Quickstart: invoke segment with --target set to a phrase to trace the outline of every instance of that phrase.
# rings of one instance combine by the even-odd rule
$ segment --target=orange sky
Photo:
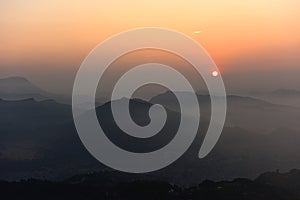
[[[300,0],[253,0],[249,1],[231,0],[221,0],[205,1],[195,0],[191,1],[175,0],[155,0],[149,1],[139,0],[114,1],[110,0],[96,1],[24,0],[0,1],[0,76],[23,72],[28,77],[35,73],[39,74],[46,72],[55,75],[55,69],[63,70],[63,73],[68,73],[69,67],[76,71],[82,60],[93,47],[108,37],[121,31],[139,27],[152,26],[170,28],[184,33],[192,37],[205,47],[223,71],[233,71],[240,67],[233,64],[257,54],[268,52],[272,56],[272,52],[289,51],[293,54],[299,55],[300,37]],[[38,82],[43,83],[41,79],[33,78]],[[202,31],[198,34],[194,34],[193,31]],[[295,67],[294,63],[291,67]]]

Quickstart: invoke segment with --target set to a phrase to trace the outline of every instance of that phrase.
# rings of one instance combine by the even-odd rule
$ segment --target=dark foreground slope
[[[121,174],[113,174],[109,172],[105,172],[94,174],[77,176],[67,180],[59,182],[55,182],[36,180],[31,180],[16,182],[0,182],[0,188],[1,196],[7,199],[53,199],[57,200],[64,199],[70,199],[75,200],[83,199],[87,200],[96,199],[194,199],[211,200],[215,199],[248,200],[264,200],[268,199],[277,200],[295,200],[300,199],[299,189],[300,179],[300,170],[293,170],[284,174],[272,172],[266,173],[254,180],[244,179],[236,179],[232,181],[223,181],[219,182],[205,181],[195,187],[181,188],[166,182],[154,180],[136,180],[126,181],[126,176],[118,180]]]

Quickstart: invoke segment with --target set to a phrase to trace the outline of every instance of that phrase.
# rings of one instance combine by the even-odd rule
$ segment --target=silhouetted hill
[[[10,199],[28,199],[32,200],[39,199],[68,199],[79,200],[83,199],[87,200],[94,199],[131,199],[152,199],[170,199],[174,200],[178,199],[185,200],[192,199],[215,200],[264,200],[268,199],[277,200],[300,200],[299,192],[300,188],[299,170],[293,170],[284,174],[270,172],[263,174],[253,181],[249,179],[239,178],[232,181],[222,181],[216,182],[207,180],[196,186],[186,188],[182,188],[164,181],[154,180],[129,180],[121,177],[122,173],[117,174],[109,172],[95,173],[87,175],[78,175],[72,178],[62,181],[54,182],[30,179],[26,181],[12,182],[8,182],[0,181],[0,188],[1,196]]]
[[[285,190],[291,193],[300,197],[300,170],[294,169],[290,171],[285,173],[280,173],[279,171],[275,172],[268,172],[263,174],[258,177],[255,181],[259,183],[277,188],[280,188]]]
[[[162,130],[154,136],[146,139],[129,136],[129,135],[125,133],[118,127],[113,118],[111,110],[111,103],[109,102],[101,106],[97,107],[96,111],[99,119],[99,122],[104,131],[107,132],[107,135],[110,140],[119,146],[130,151],[137,152],[147,152],[162,148],[164,146],[174,137],[177,131],[180,119],[180,114],[174,111],[167,109],[168,120]],[[141,126],[144,126],[150,123],[150,119],[148,114],[149,108],[154,104],[138,99],[131,99],[129,104],[130,108],[130,113],[134,121]],[[124,99],[120,99],[119,101],[124,101]]]
[[[55,176],[64,171],[72,171],[73,167],[78,168],[82,168],[90,162],[87,161],[93,160],[82,145],[79,139],[74,126],[72,116],[71,107],[69,106],[57,103],[51,100],[38,102],[33,99],[27,99],[18,101],[0,101],[0,131],[0,141],[1,145],[0,154],[0,165],[1,171],[0,175],[2,179],[5,178],[12,179],[25,177],[48,177]]]

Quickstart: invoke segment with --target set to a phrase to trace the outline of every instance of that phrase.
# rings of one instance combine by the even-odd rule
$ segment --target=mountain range
[[[206,95],[198,95],[201,111],[201,119],[199,132],[193,144],[183,156],[173,164],[162,170],[145,175],[137,176],[141,179],[151,177],[182,185],[192,185],[206,179],[215,180],[221,180],[242,177],[254,178],[264,171],[272,171],[279,169],[284,171],[294,168],[300,168],[300,143],[299,124],[297,120],[300,116],[300,109],[296,107],[279,105],[253,98],[237,96],[228,96],[228,107],[227,120],[221,138],[211,153],[203,159],[198,159],[197,155],[207,128],[210,111],[210,98]],[[21,100],[0,100],[0,179],[15,180],[30,178],[37,178],[59,180],[69,177],[75,174],[96,171],[111,170],[97,161],[90,155],[82,144],[78,136],[73,122],[72,113],[70,105],[58,103],[53,100],[38,100],[30,98]],[[140,125],[146,125],[149,121],[148,110],[151,105],[159,103],[167,107],[168,120],[161,132],[149,139],[137,139],[123,133],[116,125],[113,119],[109,102],[97,106],[96,110],[100,123],[111,141],[122,148],[135,152],[146,152],[161,148],[172,139],[178,128],[179,121],[178,103],[169,91],[156,96],[148,101],[137,99],[130,99],[130,110],[133,120]]]

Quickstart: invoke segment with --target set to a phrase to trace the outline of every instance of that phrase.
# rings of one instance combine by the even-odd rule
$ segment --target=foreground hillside
[[[37,180],[31,180],[16,182],[0,182],[0,188],[1,196],[10,199],[28,199],[32,200],[39,199],[57,199],[55,200],[66,199],[79,200],[83,199],[87,200],[98,199],[146,199],[179,199],[183,200],[188,199],[214,200],[212,199],[225,200],[264,200],[268,199],[277,200],[300,200],[300,170],[293,170],[287,173],[270,172],[263,174],[254,180],[244,179],[236,179],[232,181],[225,181],[215,182],[207,180],[194,187],[182,188],[167,182],[152,180],[136,180],[126,181],[126,176],[122,177],[122,175],[108,172],[97,173],[88,175],[79,175],[70,179],[58,182],[54,182]]]

